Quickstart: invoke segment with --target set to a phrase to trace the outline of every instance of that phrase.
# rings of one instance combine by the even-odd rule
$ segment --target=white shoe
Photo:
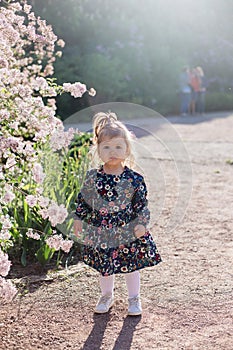
[[[128,315],[131,316],[137,316],[142,314],[141,302],[139,296],[135,296],[137,297],[132,297],[128,299],[129,304],[128,309]]]
[[[111,307],[112,307],[114,303],[114,299],[113,295],[109,294],[111,295],[107,295],[101,296],[95,308],[95,313],[101,314],[103,313],[107,313]]]

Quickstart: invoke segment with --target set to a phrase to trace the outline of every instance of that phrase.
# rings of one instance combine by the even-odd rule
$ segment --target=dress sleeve
[[[140,224],[146,226],[149,224],[150,216],[150,212],[148,208],[147,192],[147,188],[143,176],[140,180],[139,184],[136,186],[134,195],[133,196],[131,203],[132,205],[133,215],[135,218],[135,225]]]
[[[94,187],[94,174],[90,171],[88,171],[85,178],[83,185],[77,197],[76,202],[77,204],[76,209],[74,215],[74,219],[77,220],[83,220],[88,218],[93,211],[92,204],[93,193]]]

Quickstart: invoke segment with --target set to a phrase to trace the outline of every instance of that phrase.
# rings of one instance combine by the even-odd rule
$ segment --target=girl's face
[[[110,139],[108,138],[104,138],[100,144],[98,146],[98,152],[101,159],[104,163],[112,166],[116,166],[122,164],[123,160],[124,162],[128,155],[128,149],[127,144],[124,138],[119,137],[115,137]]]

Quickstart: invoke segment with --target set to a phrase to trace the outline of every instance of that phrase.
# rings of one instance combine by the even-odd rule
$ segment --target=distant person
[[[204,114],[205,110],[205,102],[206,88],[207,84],[206,83],[206,79],[203,70],[200,66],[197,66],[196,69],[199,80],[199,88],[197,98],[197,112],[201,114],[201,115]]]
[[[197,107],[198,95],[200,91],[200,86],[201,82],[200,79],[199,74],[196,68],[192,68],[190,72],[190,79],[191,95],[190,110],[190,114],[194,115],[196,112]]]
[[[183,117],[189,113],[189,109],[191,98],[190,76],[189,72],[189,69],[186,65],[186,67],[184,67],[180,75],[179,80],[180,101],[180,112]]]

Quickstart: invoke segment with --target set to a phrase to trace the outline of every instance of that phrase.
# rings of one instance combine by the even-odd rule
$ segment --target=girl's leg
[[[101,294],[102,294],[95,308],[95,313],[100,313],[100,314],[108,312],[109,310],[112,306],[114,302],[113,290],[114,288],[114,275],[109,275],[111,276],[100,276],[100,282]]]
[[[111,276],[100,276],[100,285],[102,296],[107,295],[113,295],[114,285],[114,275],[109,275]]]
[[[126,283],[128,291],[128,303],[129,301],[128,310],[128,315],[132,316],[136,316],[141,315],[142,311],[139,293],[140,293],[140,275],[139,271],[134,271],[136,272],[129,273],[125,275]]]
[[[139,296],[140,292],[140,275],[139,271],[134,271],[134,272],[126,274],[125,276],[128,293],[128,297],[131,298],[138,296]]]

